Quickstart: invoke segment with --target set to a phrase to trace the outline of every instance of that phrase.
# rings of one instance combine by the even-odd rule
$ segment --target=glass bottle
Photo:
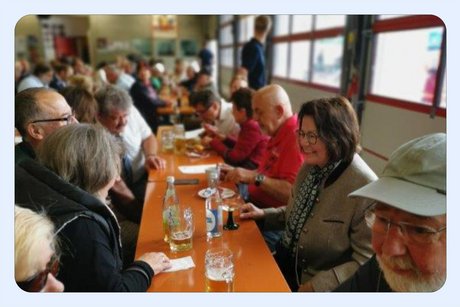
[[[207,198],[205,202],[206,208],[206,222],[207,236],[208,240],[213,238],[222,236],[223,230],[222,202],[218,188],[218,173],[214,172],[209,175],[209,184],[210,194]]]
[[[174,182],[175,181],[174,176],[167,176],[167,188],[164,196],[163,203],[163,219],[164,241],[169,243],[170,237],[170,229],[169,225],[176,222],[177,217],[179,202],[175,189]]]

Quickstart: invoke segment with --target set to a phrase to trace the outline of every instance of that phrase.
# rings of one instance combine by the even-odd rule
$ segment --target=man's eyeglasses
[[[73,113],[71,114],[61,118],[45,119],[31,121],[31,123],[49,122],[56,122],[63,121],[67,122],[65,124],[67,125],[73,122],[74,118],[75,118]]]
[[[299,139],[302,139],[307,141],[310,145],[314,145],[316,144],[319,137],[319,136],[314,133],[310,132],[306,133],[301,130],[296,130],[296,134]]]
[[[376,213],[372,207],[365,212],[365,219],[367,224],[371,229],[374,232],[378,234],[385,235],[388,233],[392,225],[399,228],[403,237],[407,243],[429,244],[434,242],[439,239],[440,233],[446,230],[446,225],[438,229],[434,229],[428,226],[422,225],[417,225],[409,223],[403,222],[399,222],[397,223],[392,221],[386,217]]]
[[[203,106],[203,109],[199,109],[195,107],[195,114],[197,115],[201,115],[206,113],[210,109],[213,104],[211,104],[207,107],[202,104],[200,104],[198,105]]]
[[[25,281],[17,282],[18,285],[22,290],[30,292],[39,292],[45,287],[48,277],[49,272],[54,276],[56,276],[59,270],[59,261],[57,257],[53,256],[50,260],[45,270],[36,274],[36,275]]]

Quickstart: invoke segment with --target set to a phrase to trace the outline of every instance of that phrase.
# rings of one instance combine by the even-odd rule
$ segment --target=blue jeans
[[[273,254],[276,250],[277,245],[280,240],[283,233],[283,231],[278,230],[276,231],[263,231],[262,233],[263,237],[269,248],[272,253]]]

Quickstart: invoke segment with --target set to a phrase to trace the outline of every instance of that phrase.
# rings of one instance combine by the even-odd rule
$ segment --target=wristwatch
[[[257,187],[261,185],[265,178],[265,175],[261,174],[257,174],[255,177],[255,182],[254,182]]]

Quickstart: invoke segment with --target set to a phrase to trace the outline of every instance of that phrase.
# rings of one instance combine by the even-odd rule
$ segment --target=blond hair
[[[43,246],[48,244],[51,250],[56,252],[57,244],[54,235],[54,226],[50,219],[43,213],[37,213],[29,209],[23,208],[16,205],[15,208],[15,223],[14,227],[15,235],[15,279],[17,282],[24,281],[33,276],[41,269],[40,257],[38,257],[43,251]]]

